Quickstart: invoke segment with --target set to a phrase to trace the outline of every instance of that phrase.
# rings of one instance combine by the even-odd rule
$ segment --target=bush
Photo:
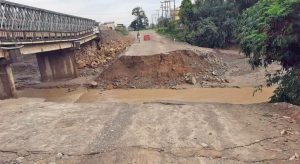
[[[129,33],[126,27],[116,27],[115,31],[116,31],[124,35],[128,35]]]
[[[232,40],[234,40],[236,24],[237,14],[234,3],[227,1],[218,0],[202,1],[198,0],[193,6],[191,15],[189,12],[189,18],[185,18],[185,27],[188,32],[186,41],[190,43],[198,46],[214,48],[221,48],[226,47],[230,45]]]
[[[280,87],[275,90],[275,95],[271,97],[271,102],[289,102],[293,104],[300,105],[300,70],[298,69],[292,69],[282,76],[276,76],[270,79],[269,78],[269,83],[272,84],[275,82],[280,82]]]
[[[220,37],[222,37],[219,33],[219,29],[214,22],[209,19],[205,19],[199,24],[195,30],[190,32],[187,36],[187,42],[191,43],[189,44],[197,45],[203,47],[212,47],[210,48],[218,47],[222,47],[224,44],[224,38],[220,39]]]
[[[279,87],[275,92],[275,94],[272,98],[272,102],[283,101],[298,104],[300,104],[299,98],[300,98],[299,84],[300,79],[299,75],[300,65],[300,9],[300,0],[260,0],[257,4],[245,11],[239,19],[238,34],[238,41],[243,52],[248,56],[253,67],[263,66],[267,66],[273,62],[276,61],[280,62],[284,70],[274,75],[269,75],[269,85],[276,83],[279,83]]]
[[[179,22],[177,21],[171,21],[164,19],[166,20],[162,20],[164,21],[159,24],[161,25],[160,27],[157,31],[157,33],[164,35],[173,39],[175,39],[179,41],[183,41],[187,40],[185,38],[185,33],[186,33],[183,29],[179,28]],[[163,25],[165,26],[162,26]]]

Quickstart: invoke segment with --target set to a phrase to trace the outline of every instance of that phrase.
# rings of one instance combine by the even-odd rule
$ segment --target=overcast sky
[[[131,14],[132,9],[137,6],[141,7],[145,10],[150,22],[151,20],[151,15],[155,13],[155,9],[156,10],[160,8],[160,0],[7,0],[9,1],[22,4],[36,7],[55,11],[73,15],[89,18],[93,19],[99,22],[115,21],[117,23],[122,23],[128,26],[134,18]],[[179,6],[182,0],[177,0],[177,6]]]

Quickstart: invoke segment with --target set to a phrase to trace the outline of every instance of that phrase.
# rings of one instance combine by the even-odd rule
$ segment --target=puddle
[[[257,92],[253,97],[254,87],[245,87],[243,88],[194,88],[181,90],[161,89],[132,89],[128,90],[120,89],[103,91],[96,89],[91,90],[81,89],[72,91],[68,91],[68,89],[26,89],[22,91],[19,91],[19,97],[44,98],[48,101],[61,102],[91,103],[110,102],[142,103],[144,102],[159,101],[178,101],[193,102],[216,103],[245,104],[252,104],[257,103],[268,102],[270,97],[273,95],[273,91],[277,88],[273,87],[269,88],[264,88],[262,92]]]
[[[47,100],[45,101],[58,102],[75,103],[82,95],[88,92],[86,89],[82,89],[72,90],[61,88],[62,89],[58,89],[54,88],[56,89],[25,89],[17,92],[18,97],[38,98],[42,98]]]

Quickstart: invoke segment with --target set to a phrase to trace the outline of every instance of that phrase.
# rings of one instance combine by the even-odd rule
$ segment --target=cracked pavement
[[[300,138],[298,122],[290,122],[285,119],[285,112],[280,108],[280,104],[268,104],[238,105],[211,103],[161,102],[128,104],[124,103],[91,103],[87,104],[73,103],[62,103],[46,102],[42,99],[19,98],[21,99],[0,101],[0,163],[92,163],[156,163],[160,164],[171,163],[297,163],[297,160],[289,161],[290,157],[296,153],[300,154],[299,140]],[[288,129],[292,134],[281,135],[281,131]],[[300,110],[298,107],[293,110]]]

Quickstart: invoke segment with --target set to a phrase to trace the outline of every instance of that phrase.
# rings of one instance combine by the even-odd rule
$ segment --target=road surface
[[[144,31],[140,31],[141,38],[141,42],[140,43],[136,40],[134,44],[124,53],[124,55],[129,56],[144,56],[157,54],[164,53],[172,51],[181,50],[193,50],[197,49],[203,51],[210,51],[211,49],[196,47],[197,46],[192,46],[188,44],[182,42],[178,42],[173,40],[157,34],[154,30],[146,30]],[[144,35],[150,35],[151,39],[150,41],[144,41],[143,38]],[[137,32],[131,32],[130,35],[136,36]]]
[[[254,162],[261,163],[286,163],[296,153],[300,154],[299,145],[300,138],[299,125],[287,116],[288,112],[300,110],[296,107],[284,104],[280,105],[270,104],[244,105],[184,103],[180,102],[164,102],[137,104],[113,103],[89,104],[57,103],[45,102],[40,99],[29,99],[24,98],[16,100],[6,100],[0,102],[0,163],[20,162],[27,163],[115,163],[129,164],[136,163],[196,163],[250,163]]]

